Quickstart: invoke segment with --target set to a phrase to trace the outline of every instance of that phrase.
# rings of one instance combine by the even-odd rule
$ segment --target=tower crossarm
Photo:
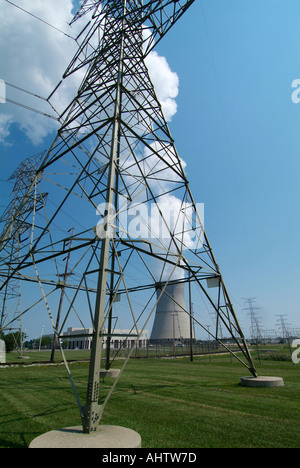
[[[144,38],[144,55],[146,56],[192,4],[195,0],[132,0],[127,3],[127,10],[126,15],[134,15],[136,22],[140,23],[145,31]],[[70,24],[74,23],[78,19],[87,14],[93,11],[94,17],[97,13],[108,14],[120,19],[123,14],[123,1],[115,2],[110,2],[107,0],[85,0],[81,7],[75,15]]]
[[[84,0],[80,8],[74,16],[70,24],[71,25],[80,18],[82,17],[99,6],[102,2],[98,0]]]
[[[195,0],[152,0],[144,3],[144,9],[142,17],[143,23],[143,27],[151,31],[151,36],[145,39],[144,55],[146,56],[170,29],[192,4]]]

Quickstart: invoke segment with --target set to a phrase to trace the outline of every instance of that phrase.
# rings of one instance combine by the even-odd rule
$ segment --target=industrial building
[[[146,349],[149,336],[148,330],[144,330],[141,334],[138,340],[137,340],[135,331],[127,329],[114,329],[112,334],[110,347],[113,349],[117,349],[121,348],[126,349],[130,349],[135,346],[139,349]],[[87,350],[91,349],[92,338],[93,330],[92,328],[77,328],[69,327],[65,333],[64,331],[62,340],[67,342],[67,349],[83,349]],[[106,349],[106,338],[103,338],[103,348]],[[103,332],[104,336],[108,331],[104,328]]]

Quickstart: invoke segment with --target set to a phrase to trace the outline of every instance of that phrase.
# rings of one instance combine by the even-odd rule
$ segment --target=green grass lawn
[[[256,366],[260,375],[282,376],[286,385],[281,388],[247,388],[239,386],[240,378],[249,372],[236,361],[231,362],[228,357],[214,356],[196,358],[191,363],[188,358],[166,359],[130,360],[104,412],[102,423],[128,427],[141,434],[143,448],[261,447],[272,448],[300,447],[300,365],[294,365],[290,362],[263,361]],[[0,447],[21,448],[27,447],[32,439],[50,430],[81,424],[78,408],[64,366],[57,365],[36,367],[24,366],[0,368]],[[83,404],[85,398],[88,363],[72,363],[70,368]],[[101,398],[104,398],[113,380],[106,378],[101,384]],[[114,367],[121,367],[123,360],[114,362]]]
[[[19,352],[15,351],[6,353],[6,363],[20,363],[29,364],[35,362],[42,362],[46,361],[49,362],[51,354],[51,350],[40,350],[42,351],[34,350],[30,350],[24,349],[21,357]],[[82,350],[66,350],[65,353],[67,359],[74,360],[88,359],[90,355],[90,351]],[[62,358],[61,354],[59,350],[57,350],[54,356],[56,362],[61,362]]]

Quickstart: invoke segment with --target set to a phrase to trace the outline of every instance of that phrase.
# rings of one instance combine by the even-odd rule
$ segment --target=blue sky
[[[300,166],[300,105],[292,102],[292,82],[300,77],[300,5],[298,0],[197,0],[156,48],[159,54],[166,57],[171,69],[179,76],[179,94],[176,100],[178,109],[169,125],[180,156],[187,164],[186,171],[195,201],[205,204],[205,228],[241,323],[247,335],[249,327],[243,298],[255,297],[261,324],[266,329],[274,329],[279,314],[285,314],[292,328],[300,328],[299,310],[300,306],[300,259],[298,243],[300,236],[299,208],[300,194],[299,182]],[[0,144],[1,180],[8,178],[22,159],[47,148],[53,138],[51,134],[35,145],[18,125],[11,125],[9,137]],[[2,182],[0,186],[1,208],[8,203],[9,184]],[[5,75],[5,64],[0,65],[0,78]]]
[[[159,46],[159,52],[166,56],[170,65],[180,76],[178,111],[170,125],[180,155],[187,163],[187,173],[195,200],[205,203],[205,228],[241,322],[248,326],[243,297],[256,297],[257,313],[265,329],[274,329],[279,314],[287,314],[286,320],[294,327],[300,326],[299,308],[300,304],[299,236],[300,232],[299,213],[300,190],[299,186],[300,164],[300,105],[292,102],[292,81],[300,77],[300,35],[299,31],[300,3],[293,0],[261,0],[257,1],[235,0],[196,1]]]

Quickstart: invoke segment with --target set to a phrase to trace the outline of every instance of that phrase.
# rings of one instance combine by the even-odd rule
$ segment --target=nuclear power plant
[[[185,282],[175,282],[171,284],[159,283],[156,286],[158,303],[157,304],[154,322],[150,338],[151,343],[175,342],[179,342],[182,340],[190,339],[190,317],[187,311],[185,296]]]

